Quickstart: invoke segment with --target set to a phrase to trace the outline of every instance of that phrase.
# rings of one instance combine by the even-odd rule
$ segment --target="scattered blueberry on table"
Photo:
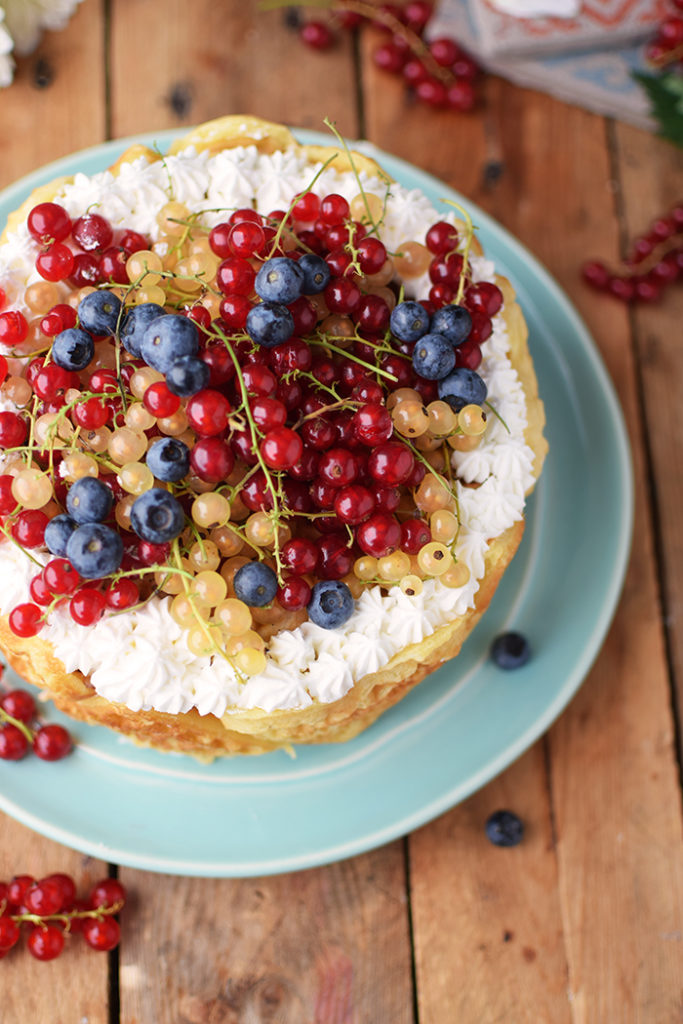
[[[485,829],[487,838],[495,845],[503,847],[510,847],[518,845],[523,840],[524,826],[521,820],[515,813],[505,810],[499,810],[490,815],[486,822]]]

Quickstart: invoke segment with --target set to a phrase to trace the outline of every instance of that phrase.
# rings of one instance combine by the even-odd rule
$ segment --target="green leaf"
[[[645,90],[650,100],[652,113],[659,126],[659,134],[678,146],[683,147],[683,77],[673,72],[657,75],[634,72],[633,76]]]

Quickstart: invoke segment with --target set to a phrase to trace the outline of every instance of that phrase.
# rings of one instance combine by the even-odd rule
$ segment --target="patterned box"
[[[607,49],[621,46],[641,40],[653,34],[668,8],[667,0],[583,0],[575,17],[518,17],[501,11],[488,0],[469,0],[471,12],[478,30],[482,51],[489,55],[526,56],[591,49]]]

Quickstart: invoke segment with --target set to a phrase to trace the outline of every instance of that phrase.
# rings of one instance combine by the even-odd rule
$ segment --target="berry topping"
[[[163,544],[176,538],[183,528],[185,519],[182,507],[179,501],[168,492],[156,487],[136,498],[130,510],[131,525],[140,538],[155,544]]]
[[[503,847],[510,847],[518,845],[523,840],[524,830],[523,823],[517,815],[510,811],[504,810],[499,810],[490,815],[486,822],[485,827],[487,838],[495,845]]]
[[[112,529],[98,522],[87,522],[76,529],[70,536],[66,546],[66,556],[80,575],[88,579],[95,579],[107,576],[114,572],[120,567],[123,555],[123,542],[119,534]]]
[[[497,666],[505,670],[511,670],[523,667],[531,658],[531,648],[527,639],[522,635],[516,632],[507,632],[497,637],[491,647],[491,657]]]
[[[312,622],[321,627],[327,629],[337,628],[345,623],[353,613],[354,603],[351,592],[346,584],[339,580],[324,580],[313,585],[311,599],[308,605],[308,613]]]
[[[247,605],[254,607],[262,607],[270,603],[275,597],[278,586],[276,574],[267,566],[259,562],[249,562],[237,570],[233,582],[236,597]]]

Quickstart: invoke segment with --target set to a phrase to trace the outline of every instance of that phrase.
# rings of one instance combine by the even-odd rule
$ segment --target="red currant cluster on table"
[[[401,77],[419,101],[429,106],[467,112],[473,109],[477,101],[476,84],[481,69],[468,53],[451,37],[439,37],[428,42],[422,39],[434,12],[434,5],[424,0],[411,0],[404,4],[383,4],[376,6],[361,2],[339,0],[329,4],[332,14],[329,22],[313,19],[307,21],[300,27],[300,36],[305,44],[315,49],[327,49],[334,44],[334,24],[343,29],[354,29],[366,23],[384,33],[387,37],[373,48],[372,58],[378,68]]]
[[[645,57],[648,62],[655,67],[672,69],[676,66],[683,69],[683,16],[683,0],[671,0],[672,6],[675,12],[665,17],[660,24],[654,38],[650,40],[645,49]]]
[[[126,899],[125,887],[114,878],[106,878],[96,883],[86,898],[78,898],[76,885],[72,877],[64,873],[54,873],[38,881],[29,875],[17,875],[8,883],[0,881],[0,959],[5,957],[25,936],[27,949],[37,959],[43,961],[53,960],[63,952],[68,936],[81,933],[88,947],[96,951],[107,952],[115,948],[120,942],[120,926],[115,916],[122,908]]]
[[[16,688],[9,691],[0,696],[0,760],[21,760],[31,748],[35,754],[43,760],[52,761],[60,760],[72,750],[72,743],[68,731],[58,724],[36,724],[37,713],[34,699],[28,691]]]
[[[104,615],[136,607],[156,594],[171,596],[170,611],[195,655],[221,655],[246,677],[264,670],[266,637],[309,618],[324,629],[346,622],[363,587],[377,584],[419,594],[425,579],[438,576],[447,587],[462,587],[470,570],[454,556],[459,527],[451,452],[475,448],[486,431],[486,385],[476,370],[504,297],[494,282],[473,283],[468,257],[472,233],[440,220],[427,231],[425,244],[409,239],[391,254],[377,236],[386,199],[361,192],[351,200],[307,191],[288,208],[263,216],[249,208],[235,210],[210,232],[185,205],[169,201],[158,214],[160,237],[129,253],[131,231],[117,232],[96,213],[72,222],[59,204],[43,202],[28,215],[28,230],[42,248],[35,263],[44,279],[29,286],[23,296],[33,320],[12,309],[0,313],[0,338],[13,349],[0,363],[1,392],[18,410],[0,412],[0,529],[37,560],[28,600],[9,613],[10,629],[20,638],[36,636],[53,608],[63,606],[80,626],[91,626]],[[86,245],[94,276],[86,287],[65,257],[48,280],[42,257],[59,245],[71,252]],[[430,293],[420,302],[403,298],[404,285],[428,275]]]
[[[626,258],[619,268],[611,269],[601,261],[590,261],[583,264],[582,271],[583,279],[596,290],[609,294],[622,301],[650,303],[658,301],[664,289],[683,279],[683,201],[678,203],[665,215],[654,220],[646,233],[635,239]]]

